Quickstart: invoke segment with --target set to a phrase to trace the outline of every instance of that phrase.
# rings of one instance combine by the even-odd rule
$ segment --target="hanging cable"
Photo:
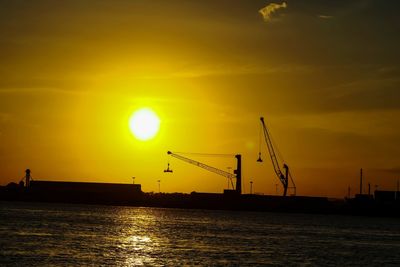
[[[259,150],[257,162],[261,162],[259,163],[263,162],[262,157],[262,132],[263,128],[262,130],[262,126],[260,123],[259,132]]]
[[[276,143],[276,141],[275,141],[273,136],[270,130],[269,124],[268,126],[266,122],[267,130],[269,133],[270,138],[273,146],[279,159],[284,163],[286,162]]]
[[[175,154],[190,155],[205,157],[225,157],[229,158],[236,155],[232,154],[220,154],[204,153],[199,153],[183,152],[174,152]]]

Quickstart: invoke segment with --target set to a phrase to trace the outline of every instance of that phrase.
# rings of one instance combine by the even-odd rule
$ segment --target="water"
[[[222,265],[333,266],[400,266],[400,219],[358,217],[242,212],[117,207],[31,203],[0,202],[0,266],[130,266],[139,265],[162,266],[193,265],[213,266]]]

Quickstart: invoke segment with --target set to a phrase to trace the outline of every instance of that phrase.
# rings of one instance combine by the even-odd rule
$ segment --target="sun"
[[[132,133],[136,138],[142,141],[147,141],[155,137],[159,131],[160,125],[160,120],[155,112],[148,108],[142,108],[133,113],[129,121],[129,126]]]

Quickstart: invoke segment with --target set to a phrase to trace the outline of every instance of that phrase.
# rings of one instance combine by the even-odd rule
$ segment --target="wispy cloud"
[[[324,19],[330,19],[335,18],[333,16],[329,15],[318,15],[319,18]]]
[[[280,9],[287,8],[287,4],[288,3],[284,2],[281,4],[272,3],[259,10],[259,12],[263,17],[264,21],[270,21],[271,19],[272,14],[276,12],[276,11]]]
[[[278,65],[252,64],[245,65],[227,64],[214,64],[210,65],[204,65],[192,66],[188,69],[175,72],[165,78],[178,77],[184,77],[188,78],[197,77],[210,76],[249,75],[255,75],[274,74],[281,73],[279,74],[288,73],[305,74],[309,74],[314,72],[316,68],[310,65],[301,65],[289,64],[291,65],[283,64]]]

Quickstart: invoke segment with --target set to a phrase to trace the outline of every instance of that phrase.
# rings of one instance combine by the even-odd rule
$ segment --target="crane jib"
[[[293,188],[296,192],[296,188],[293,179],[290,174],[288,165],[284,164],[283,163],[283,167],[285,170],[285,174],[281,171],[277,157],[275,151],[270,134],[267,128],[263,117],[260,118],[260,119],[263,132],[265,140],[270,157],[273,167],[275,173],[282,184],[284,188],[284,190],[283,195],[286,196],[288,187],[289,185],[289,177],[293,184]],[[258,161],[262,163],[261,157],[260,157]],[[261,149],[259,154],[260,156],[261,154]]]
[[[230,179],[236,179],[236,189],[235,189],[240,195],[241,191],[241,155],[236,155],[235,157],[237,160],[237,168],[234,172],[235,174],[230,173],[208,165],[192,159],[177,154],[170,151],[168,151],[167,154],[173,157],[188,163],[204,169],[222,176],[226,177]]]

